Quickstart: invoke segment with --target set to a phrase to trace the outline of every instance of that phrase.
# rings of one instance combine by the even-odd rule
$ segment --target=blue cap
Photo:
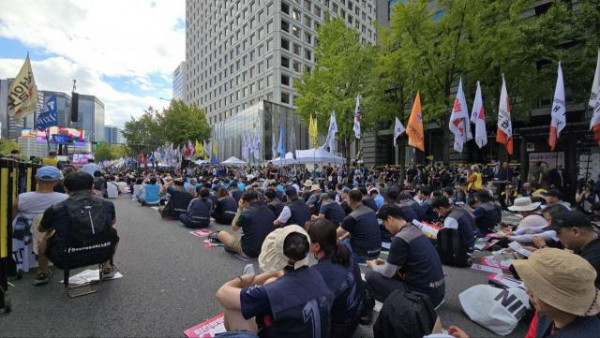
[[[60,170],[53,166],[44,166],[40,168],[39,168],[36,173],[36,179],[42,181],[56,181],[61,179],[62,178],[62,174]]]
[[[347,187],[343,187],[345,188],[342,188],[342,192],[344,193],[348,193],[352,190],[351,189]]]

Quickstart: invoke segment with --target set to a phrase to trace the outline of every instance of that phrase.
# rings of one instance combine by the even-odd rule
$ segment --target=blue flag
[[[57,99],[55,94],[45,98],[44,106],[42,111],[38,117],[36,125],[38,130],[44,130],[52,126],[57,126]]]
[[[284,128],[283,121],[281,121],[280,124],[279,141],[277,150],[283,159],[284,158],[286,153],[285,145],[285,141]]]

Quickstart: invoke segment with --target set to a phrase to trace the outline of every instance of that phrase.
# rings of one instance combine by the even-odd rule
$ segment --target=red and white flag
[[[486,128],[485,113],[483,104],[480,83],[478,80],[475,97],[473,104],[471,116],[474,117],[474,120],[470,121],[475,123],[475,141],[480,149],[487,144],[487,133]]]
[[[462,87],[462,79],[460,79],[457,93],[449,122],[449,129],[454,135],[454,150],[462,154],[464,143],[473,138],[471,133],[470,126],[468,109],[464,93]]]
[[[590,130],[593,130],[595,139],[600,146],[600,49],[598,55],[598,59],[593,82],[589,104],[593,109],[593,114],[590,123]]]
[[[508,97],[504,75],[502,77],[502,86],[499,106],[498,115],[497,131],[496,142],[500,143],[504,145],[508,154],[512,156],[513,152],[512,123],[511,121],[509,97]]]
[[[558,69],[557,82],[555,90],[553,103],[551,113],[551,120],[549,136],[548,143],[553,152],[561,132],[566,125],[566,109],[565,94],[563,74],[561,66],[561,62],[559,60]]]
[[[361,117],[360,100],[360,96],[357,96],[356,101],[356,103],[354,115],[354,124],[353,128],[355,135],[355,139],[360,139],[361,135],[360,121]]]

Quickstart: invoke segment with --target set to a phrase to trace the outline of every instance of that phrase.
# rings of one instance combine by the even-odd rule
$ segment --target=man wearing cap
[[[59,169],[53,166],[45,166],[38,169],[35,176],[37,185],[36,191],[19,194],[17,203],[18,207],[18,213],[13,222],[13,255],[17,264],[17,269],[26,272],[29,270],[29,266],[31,250],[26,244],[25,237],[29,237],[29,231],[28,226],[29,224],[32,238],[33,251],[38,257],[39,268],[34,284],[39,285],[47,283],[51,275],[51,271],[48,268],[48,260],[44,254],[39,249],[41,242],[45,240],[43,234],[40,233],[37,228],[41,214],[51,206],[67,199],[69,195],[61,193],[54,192],[54,188],[63,177]]]
[[[217,291],[216,298],[224,308],[226,330],[232,332],[253,332],[265,337],[327,337],[330,333],[330,312],[334,296],[321,275],[317,270],[308,267],[307,255],[309,251],[310,241],[304,229],[296,225],[274,230],[265,240],[259,261],[262,270],[267,272],[260,275],[242,275],[226,283]]]
[[[295,188],[291,186],[286,186],[285,192],[287,203],[283,208],[279,216],[272,224],[277,227],[288,225],[295,224],[302,226],[306,223],[306,221],[310,220],[311,214],[310,210],[307,204],[302,200],[298,198],[297,192]]]
[[[600,301],[599,292],[594,284],[597,274],[593,267],[583,258],[563,250],[548,248],[535,251],[527,260],[512,260],[513,265],[526,287],[531,301],[538,313],[538,320],[536,330],[536,337],[597,337],[600,331],[600,320],[597,316],[600,311]]]
[[[310,189],[310,195],[308,199],[306,200],[306,204],[308,205],[311,210],[311,213],[315,213],[318,212],[317,205],[319,202],[319,198],[321,194],[321,189],[319,185],[317,184],[313,184]]]
[[[363,196],[359,190],[352,190],[348,196],[348,204],[353,211],[343,219],[342,225],[338,228],[337,233],[338,237],[343,238],[350,237],[344,241],[350,246],[351,250],[356,256],[360,257],[359,261],[366,259],[374,259],[378,257],[380,253],[382,240],[381,239],[380,227],[375,214],[372,210],[363,204],[362,200]]]
[[[443,197],[436,197],[432,203],[432,207],[440,216],[445,218],[443,223],[444,228],[457,230],[465,246],[464,250],[466,250],[467,255],[471,255],[474,249],[476,231],[476,227],[473,219],[467,211],[457,206],[451,206],[447,198]]]
[[[430,297],[433,305],[437,307],[444,299],[445,289],[444,277],[440,259],[433,245],[425,236],[422,231],[412,224],[406,222],[403,211],[398,205],[383,205],[377,216],[383,223],[385,227],[393,236],[389,254],[386,260],[380,259],[366,261],[373,270],[366,273],[366,282],[371,295],[377,300],[383,302],[392,291],[399,289],[424,293]],[[370,302],[371,309],[374,303]]]
[[[339,204],[334,202],[331,195],[335,195],[335,192],[328,193],[321,193],[320,200],[321,204],[318,216],[316,218],[326,219],[333,223],[334,226],[338,227],[342,222],[346,215],[343,209]]]
[[[552,218],[552,222],[550,229],[555,230],[561,243],[568,249],[587,260],[594,268],[598,274],[595,280],[596,287],[600,287],[600,240],[591,223],[585,215],[577,211],[566,211],[558,214]]]
[[[564,206],[569,210],[571,210],[571,207],[569,203],[564,201],[561,199],[562,195],[562,194],[559,190],[553,189],[551,189],[546,192],[542,194],[546,202],[547,207],[548,206],[557,204],[561,204]]]

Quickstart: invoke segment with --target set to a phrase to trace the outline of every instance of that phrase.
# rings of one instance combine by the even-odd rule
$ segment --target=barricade
[[[8,284],[8,277],[16,275],[16,265],[12,255],[12,221],[17,212],[18,193],[34,191],[36,187],[35,174],[39,165],[20,162],[10,159],[4,158],[0,160],[0,290],[0,309],[4,308],[4,302],[3,293],[7,290]]]

